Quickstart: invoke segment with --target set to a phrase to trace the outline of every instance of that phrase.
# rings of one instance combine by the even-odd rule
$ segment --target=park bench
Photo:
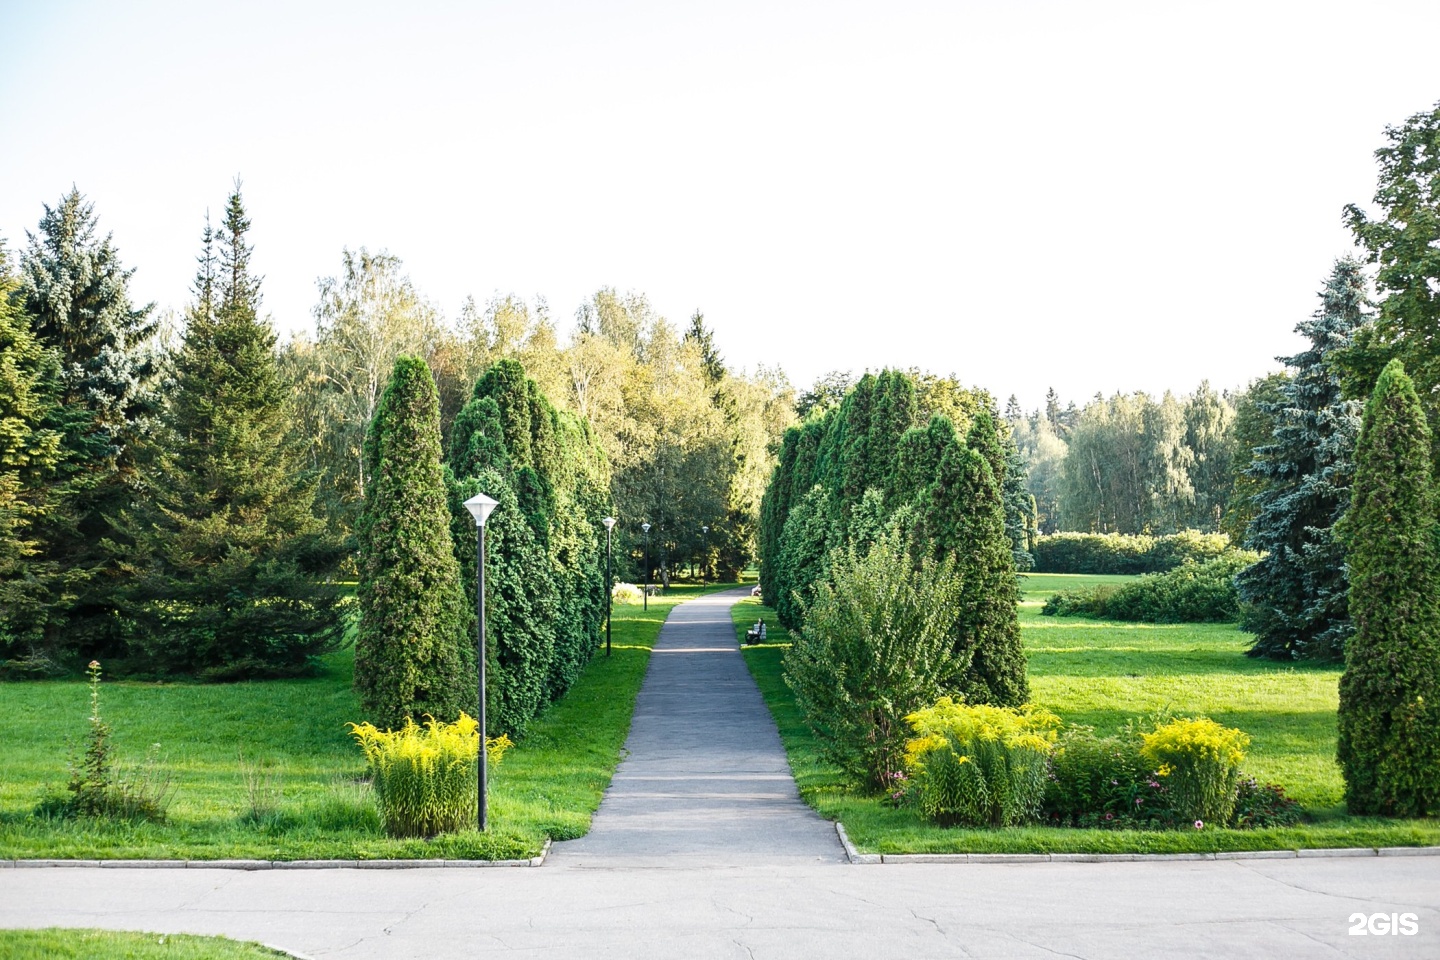
[[[747,644],[751,644],[764,642],[766,638],[766,626],[763,620],[759,620],[747,631],[746,638]]]

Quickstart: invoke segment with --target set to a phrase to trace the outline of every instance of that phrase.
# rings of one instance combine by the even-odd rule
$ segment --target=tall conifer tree
[[[54,475],[64,455],[55,406],[59,389],[59,365],[53,352],[43,349],[31,332],[29,322],[12,297],[20,283],[11,269],[4,244],[0,241],[0,659],[33,659],[43,652],[46,598],[53,589],[58,571],[53,560],[45,561],[36,538],[36,526],[58,509]]]
[[[1356,469],[1351,503],[1336,532],[1346,547],[1350,574],[1350,613],[1356,629],[1345,649],[1345,669],[1340,681],[1337,755],[1344,775],[1346,803],[1351,813],[1414,817],[1440,813],[1440,602],[1436,563],[1436,518],[1430,466],[1431,436],[1416,392],[1400,361],[1394,359],[1385,368],[1366,407],[1355,454]]]
[[[259,314],[261,278],[251,271],[250,224],[237,183],[217,237],[207,222],[184,340],[175,362],[175,386],[164,411],[159,454],[146,496],[127,525],[136,545],[137,580],[132,611],[142,624],[132,644],[158,670],[199,673],[219,679],[299,673],[338,641],[341,628],[336,587],[324,582],[326,552],[313,508],[314,482],[305,469],[303,449],[290,430],[289,390],[278,373],[274,331]]]
[[[44,544],[38,562],[51,564],[64,574],[46,599],[46,646],[87,656],[116,652],[124,645],[121,624],[114,614],[115,589],[122,577],[114,544],[112,521],[133,499],[142,447],[152,425],[155,403],[156,356],[151,344],[157,325],[151,305],[136,308],[129,298],[128,283],[134,271],[124,268],[110,236],[99,238],[93,206],[74,188],[54,208],[47,206],[23,256],[19,300],[41,345],[55,351],[61,365],[58,403],[66,456],[63,474],[66,509],[40,519],[37,538]]]
[[[1281,361],[1295,370],[1295,376],[1279,385],[1279,399],[1260,405],[1261,412],[1275,420],[1272,441],[1256,449],[1247,475],[1259,486],[1253,499],[1255,514],[1246,533],[1246,546],[1266,555],[1236,578],[1241,597],[1247,605],[1246,626],[1257,634],[1250,655],[1282,659],[1339,660],[1351,630],[1347,604],[1347,581],[1343,550],[1333,536],[1333,526],[1348,506],[1355,439],[1360,427],[1360,403],[1342,398],[1340,377],[1331,364],[1337,353],[1349,347],[1356,330],[1368,320],[1365,282],[1360,263],[1349,258],[1338,261],[1320,295],[1321,305],[1312,317],[1295,328],[1310,341],[1309,349]]]
[[[359,623],[355,644],[355,685],[368,719],[378,726],[392,728],[427,714],[448,722],[472,706],[476,692],[474,618],[468,607],[453,546],[441,456],[438,392],[426,363],[417,357],[399,357],[366,436],[366,475],[371,478],[357,532],[360,543]]]

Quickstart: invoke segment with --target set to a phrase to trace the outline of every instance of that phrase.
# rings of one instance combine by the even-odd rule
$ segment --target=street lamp
[[[643,609],[648,612],[649,574],[648,555],[649,539],[648,535],[652,525],[646,522],[641,524],[642,530],[645,535],[645,576]]]
[[[607,532],[606,575],[606,654],[608,658],[611,653],[611,610],[613,594],[613,585],[611,571],[611,531],[617,519],[612,516],[607,516],[601,520]]]
[[[485,588],[485,522],[499,502],[481,493],[463,503],[475,520],[477,529],[477,667],[478,729],[479,739],[477,759],[478,783],[477,811],[478,829],[484,833],[487,828],[487,764],[486,741],[486,688],[485,671],[486,649]]]
[[[706,576],[708,564],[708,537],[709,525],[702,525],[702,546],[701,583],[703,584]]]

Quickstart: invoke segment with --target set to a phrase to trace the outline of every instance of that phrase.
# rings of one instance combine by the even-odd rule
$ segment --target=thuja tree
[[[1432,440],[1414,385],[1397,359],[1384,368],[1366,408],[1355,456],[1356,468],[1351,503],[1337,531],[1346,548],[1350,575],[1350,612],[1355,631],[1345,649],[1345,669],[1340,680],[1337,753],[1344,777],[1346,804],[1352,813],[1419,817],[1440,811],[1440,601],[1437,597],[1436,524],[1429,458]]]
[[[1339,660],[1351,631],[1344,552],[1332,533],[1335,524],[1348,506],[1355,439],[1360,427],[1360,404],[1342,397],[1340,377],[1331,363],[1337,352],[1350,346],[1354,332],[1367,320],[1365,282],[1360,262],[1347,258],[1337,262],[1320,296],[1321,305],[1312,318],[1295,327],[1310,343],[1308,350],[1282,360],[1295,374],[1279,384],[1277,398],[1261,404],[1261,412],[1274,420],[1273,436],[1256,450],[1247,473],[1258,485],[1245,545],[1264,554],[1264,558],[1238,575],[1235,582],[1246,607],[1245,626],[1257,635],[1249,654],[1279,659]]]
[[[1003,474],[997,477],[992,464],[1004,464],[1003,448],[999,442],[993,418],[984,411],[975,420],[964,444],[954,443],[944,450],[933,481],[922,496],[923,531],[936,557],[953,556],[961,585],[953,642],[957,656],[968,664],[959,688],[969,702],[1013,707],[1029,701],[1026,657],[1021,644],[1017,612],[1018,584],[1011,542],[1007,534],[1003,494]]]
[[[174,363],[174,384],[163,412],[155,462],[146,472],[146,495],[123,526],[136,546],[128,559],[137,576],[126,607],[139,625],[129,646],[152,670],[198,674],[211,679],[288,675],[304,671],[340,640],[339,592],[323,575],[331,550],[325,549],[313,507],[314,483],[291,427],[290,391],[278,373],[274,330],[259,314],[260,280],[250,268],[249,219],[236,183],[217,242],[208,225],[182,344]]]
[[[416,357],[399,357],[365,438],[366,475],[371,478],[358,528],[360,579],[358,593],[360,616],[355,643],[355,685],[368,718],[379,727],[392,727],[426,714],[449,721],[471,707],[475,694],[473,614],[466,602],[461,571],[454,554],[441,455],[438,393],[426,363]]]
[[[504,359],[486,370],[454,422],[448,459],[453,540],[472,604],[476,561],[474,524],[462,502],[479,491],[499,501],[487,524],[487,718],[495,730],[514,733],[570,687],[598,645],[605,607],[604,536],[598,520],[610,512],[607,463],[584,421],[555,409],[518,362]]]

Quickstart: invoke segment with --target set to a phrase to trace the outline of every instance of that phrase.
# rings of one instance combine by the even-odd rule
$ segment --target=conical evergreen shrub
[[[474,618],[467,604],[459,566],[453,550],[441,454],[438,393],[425,361],[404,355],[398,359],[366,437],[365,458],[371,480],[358,530],[360,545],[360,621],[355,644],[355,685],[368,719],[378,727],[399,728],[407,717],[453,721],[463,709],[475,709]]]
[[[1430,465],[1431,435],[1413,384],[1397,359],[1387,364],[1366,407],[1355,456],[1355,477],[1349,508],[1336,530],[1348,552],[1349,608],[1355,631],[1345,649],[1345,670],[1339,683],[1338,756],[1345,782],[1345,799],[1351,814],[1422,816],[1440,811],[1440,604],[1436,595],[1435,517]]]

